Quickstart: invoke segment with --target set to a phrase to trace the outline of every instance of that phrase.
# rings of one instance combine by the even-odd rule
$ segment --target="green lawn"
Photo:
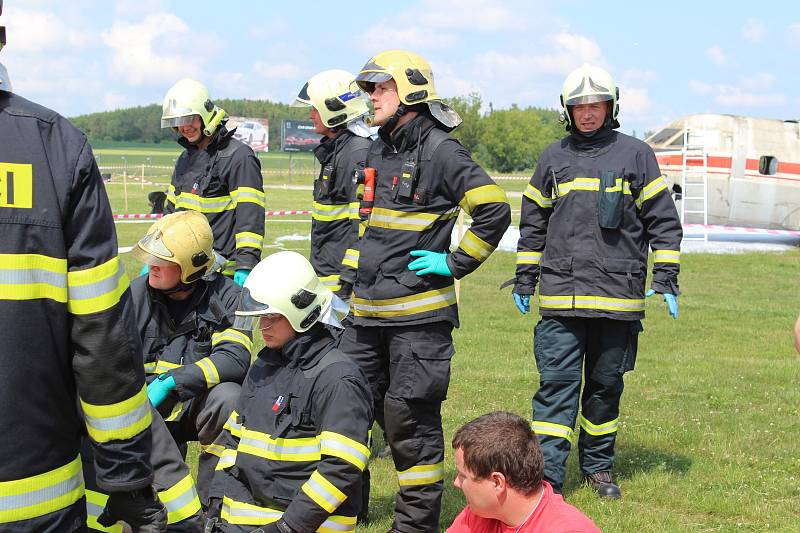
[[[792,324],[798,312],[800,254],[799,250],[786,253],[729,255],[685,254],[682,261],[680,319],[669,319],[662,301],[650,300],[635,371],[627,375],[618,442],[617,474],[625,497],[617,502],[600,502],[582,484],[574,455],[570,459],[565,497],[591,517],[606,532],[800,531],[800,445],[796,433],[800,425],[800,356],[794,352],[791,339]],[[513,305],[507,288],[502,294],[496,288],[513,274],[514,254],[499,251],[461,284],[461,328],[454,333],[457,351],[448,401],[444,404],[445,437],[448,442],[457,427],[482,413],[503,408],[530,417],[530,399],[539,381],[530,348],[536,315],[520,316]],[[372,462],[373,484],[370,508],[373,524],[359,531],[384,532],[390,525],[396,483],[390,458]],[[269,220],[264,250],[292,249],[308,253],[308,215]],[[307,209],[311,203],[309,190],[271,189],[266,190],[268,209]],[[445,528],[465,504],[462,495],[449,484],[455,476],[451,450],[447,449],[445,502],[441,521]],[[117,224],[121,247],[134,244],[148,224]],[[137,185],[128,189],[128,212],[146,212],[146,192]],[[115,212],[123,212],[122,186],[108,186]],[[139,269],[127,254],[122,254],[133,276]],[[519,197],[511,199],[513,209],[519,208]]]

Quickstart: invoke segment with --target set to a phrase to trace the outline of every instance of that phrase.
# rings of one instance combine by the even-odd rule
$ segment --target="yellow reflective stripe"
[[[644,186],[639,196],[636,200],[636,207],[641,208],[644,202],[652,198],[660,192],[668,188],[668,184],[666,180],[663,176],[659,176]]]
[[[539,300],[539,307],[545,309],[588,309],[605,310],[625,312],[642,312],[645,308],[645,303],[644,299],[635,299],[617,298],[589,295],[540,295]]]
[[[231,434],[237,437],[241,437],[242,426],[237,421],[239,415],[238,415],[237,411],[233,410],[228,419],[225,423],[223,427],[224,430],[228,430]]]
[[[227,523],[235,525],[264,525],[275,522],[283,516],[283,511],[276,509],[254,505],[234,500],[225,495],[222,502],[221,517]],[[355,531],[356,517],[329,515],[316,532],[323,533],[347,533]]]
[[[224,446],[214,443],[205,445],[201,444],[202,453],[206,453],[217,457],[221,457],[226,449]]]
[[[194,481],[191,475],[187,476],[171,487],[158,493],[159,498],[166,508],[168,513],[168,523],[171,524],[177,523],[194,515],[201,511],[201,505]]]
[[[491,245],[474,234],[471,229],[467,230],[458,247],[460,248],[473,258],[480,262],[485,261],[491,254],[495,250],[495,246]]]
[[[333,513],[347,497],[346,495],[317,471],[315,470],[307,481],[301,486],[301,490],[318,505],[329,513]]]
[[[407,316],[443,308],[456,304],[455,286],[451,285],[446,287],[404,297],[376,300],[370,300],[354,296],[351,300],[355,316],[382,317],[388,317]]]
[[[542,421],[534,420],[531,425],[531,427],[535,434],[540,435],[545,435],[563,438],[570,442],[572,444],[574,444],[574,433],[573,428],[558,424]]]
[[[342,264],[353,268],[357,268],[360,255],[359,250],[355,249],[347,249],[342,260]]]
[[[68,290],[69,294],[68,309],[70,313],[80,315],[100,312],[110,308],[117,304],[121,296],[130,285],[126,274],[124,265],[116,256],[101,265],[86,269],[68,272]]]
[[[25,300],[45,298],[64,303],[68,302],[67,270],[67,260],[36,254],[0,254],[0,300]]]
[[[619,426],[619,417],[618,417],[611,421],[596,425],[592,423],[580,414],[579,419],[580,427],[589,434],[595,436],[599,436],[613,433],[617,431]]]
[[[235,234],[236,249],[250,247],[261,249],[263,245],[263,235],[252,232],[241,232]]]
[[[358,236],[359,238],[363,237],[364,234],[366,230],[368,224],[368,220],[363,220],[359,222],[358,229]]]
[[[210,357],[206,357],[194,363],[194,364],[200,368],[203,373],[208,388],[211,388],[220,383],[220,377],[217,369]]]
[[[253,203],[263,207],[265,206],[265,193],[261,190],[249,187],[240,187],[230,192],[234,205],[242,203]]]
[[[353,218],[358,216],[357,213],[358,203],[332,204],[324,204],[314,201],[312,204],[312,219],[319,221],[326,222]]]
[[[184,408],[184,402],[178,402],[173,408],[169,416],[165,420],[166,422],[177,420],[179,416],[182,412]]]
[[[0,524],[34,518],[63,509],[77,502],[84,494],[84,487],[81,461],[79,456],[71,462],[63,466],[41,474],[21,479],[0,482]],[[5,457],[5,461],[14,459]],[[7,434],[6,438],[14,438]]]
[[[459,203],[460,207],[470,215],[474,208],[480,205],[491,203],[508,203],[508,199],[504,190],[495,184],[489,184],[471,189],[465,192],[465,196]]]
[[[543,208],[552,208],[553,204],[551,199],[545,196],[535,187],[529,183],[524,191],[523,195]]]
[[[544,252],[526,251],[517,251],[516,265],[527,264],[538,265]]]
[[[250,337],[246,334],[234,328],[228,328],[220,332],[216,332],[212,333],[212,347],[224,341],[234,342],[240,344],[245,347],[248,351],[252,351],[253,347],[253,343]]]
[[[234,272],[235,272],[236,262],[235,260],[228,260],[223,271],[223,275],[229,276],[233,276]]]
[[[340,281],[340,275],[336,274],[335,275],[325,276],[318,277],[323,285],[332,291],[338,291],[340,288],[339,279]]]
[[[237,456],[236,450],[230,449],[225,449],[219,459],[215,468],[215,470],[220,471],[229,468],[235,464]]]
[[[558,192],[557,197],[564,197],[572,191],[599,191],[600,187],[600,178],[577,177],[570,181],[558,184]],[[606,189],[606,192],[619,192],[621,189],[625,195],[632,195],[629,183],[621,178],[616,178],[614,186]]]
[[[177,368],[179,368],[183,365],[160,360],[155,362],[148,362],[144,364],[144,369],[146,374],[156,374],[158,375]]]
[[[102,443],[114,440],[122,440],[132,438],[148,428],[151,422],[151,412],[145,385],[140,391],[133,396],[120,402],[104,405],[98,405],[90,404],[81,399],[80,402],[83,409],[86,426],[90,437],[96,442]]]
[[[217,213],[234,209],[236,205],[231,196],[227,195],[223,196],[207,198],[199,195],[187,192],[182,192],[174,195],[174,202],[176,209],[182,209],[193,210],[205,213]]]
[[[434,483],[443,480],[444,472],[443,463],[439,463],[426,465],[418,465],[403,471],[397,471],[398,482],[401,487]]]
[[[458,208],[451,209],[446,212],[441,214],[420,212],[408,212],[382,208],[374,208],[370,216],[369,225],[374,227],[399,230],[416,231],[424,231],[432,227],[436,222],[447,220],[454,218],[458,215]]]
[[[101,525],[96,521],[104,509],[109,495],[87,489],[85,492],[87,511],[87,526],[91,529],[108,533],[123,533],[123,528],[122,523],[118,522],[108,528]]]
[[[367,446],[341,434],[327,431],[320,432],[320,450],[322,455],[327,455],[340,458],[352,464],[363,471],[365,468],[370,456],[370,451]]]
[[[654,263],[671,263],[680,264],[680,250],[654,250]]]
[[[297,438],[281,438],[273,439],[269,435],[243,427],[239,444],[237,449],[239,453],[245,453],[270,460],[304,462],[320,460],[320,445],[317,437]]]

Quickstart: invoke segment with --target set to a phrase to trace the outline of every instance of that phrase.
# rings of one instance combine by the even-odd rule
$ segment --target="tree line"
[[[539,156],[547,145],[565,135],[564,127],[559,121],[559,114],[555,110],[531,107],[521,108],[514,104],[509,109],[494,110],[489,103],[489,111],[485,110],[480,95],[472,94],[467,96],[448,99],[448,103],[461,114],[464,122],[452,133],[473,155],[476,160],[486,168],[505,173],[526,171],[534,167]],[[153,104],[72,117],[71,121],[89,136],[90,141],[109,141],[153,143],[174,142],[174,135],[171,129],[160,129],[161,106]],[[283,120],[307,120],[308,109],[290,107],[289,105],[262,100],[236,99],[222,99],[215,101],[228,115],[269,119],[269,151],[280,151],[280,128]]]

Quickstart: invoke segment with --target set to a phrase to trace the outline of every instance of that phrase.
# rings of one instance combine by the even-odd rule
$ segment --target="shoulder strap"
[[[437,148],[446,140],[451,139],[453,137],[446,132],[434,126],[430,131],[422,143],[423,145],[420,157],[420,161],[430,161]]]
[[[352,362],[352,360],[345,354],[337,348],[333,348],[323,356],[317,364],[311,368],[303,371],[304,377],[308,379],[315,378],[326,368],[334,363],[343,362]]]

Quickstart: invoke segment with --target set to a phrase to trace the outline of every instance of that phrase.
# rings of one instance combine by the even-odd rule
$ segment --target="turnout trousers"
[[[540,386],[532,400],[533,418],[532,428],[539,438],[545,461],[545,479],[560,493],[564,482],[568,454],[575,441],[576,421],[580,426],[578,442],[580,467],[584,475],[613,470],[614,448],[619,422],[619,405],[624,386],[622,374],[633,369],[637,351],[638,335],[642,330],[641,321],[624,321],[605,318],[555,317],[548,316],[541,319],[534,329],[534,354],[540,377]]]
[[[191,473],[162,418],[153,412],[151,427],[153,441],[151,458],[154,472],[153,486],[168,512],[168,533],[199,533],[203,531],[203,521],[201,505]],[[96,521],[106,504],[108,496],[99,489],[96,483],[92,450],[87,438],[83,438],[81,453],[86,490],[87,524],[90,531],[121,533],[123,529],[119,523],[107,528],[102,526]]]
[[[384,429],[386,439],[390,447],[399,483],[399,490],[395,500],[394,528],[404,533],[424,533],[438,531],[443,485],[444,438],[442,429],[441,406],[446,397],[450,376],[450,364],[454,351],[452,340],[452,326],[448,321],[406,326],[350,326],[341,336],[339,348],[358,364],[369,380],[375,404],[376,419]]]

